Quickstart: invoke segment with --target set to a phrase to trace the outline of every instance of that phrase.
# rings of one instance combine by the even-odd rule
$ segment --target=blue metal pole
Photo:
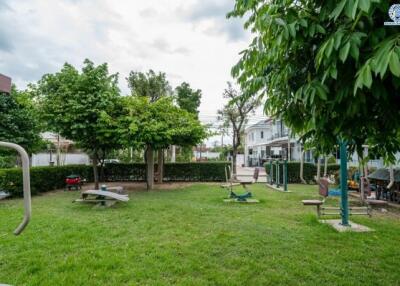
[[[345,226],[349,226],[349,214],[348,199],[347,178],[347,146],[346,142],[342,141],[340,143],[340,178],[341,200],[341,211],[342,225]]]
[[[288,167],[287,160],[284,160],[284,170],[283,168],[284,174],[284,191],[288,191]]]

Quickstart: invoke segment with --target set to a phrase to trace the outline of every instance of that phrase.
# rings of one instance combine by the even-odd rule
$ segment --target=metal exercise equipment
[[[28,224],[30,220],[31,216],[31,199],[30,180],[29,161],[29,157],[25,149],[20,146],[16,144],[5,142],[0,142],[0,147],[10,148],[16,150],[20,154],[22,163],[23,181],[24,208],[24,217],[22,221],[19,226],[15,229],[14,234],[19,235],[25,228]]]
[[[270,160],[269,163],[269,172],[267,180],[267,185],[281,190],[287,192],[288,190],[288,166],[286,158],[285,160]]]

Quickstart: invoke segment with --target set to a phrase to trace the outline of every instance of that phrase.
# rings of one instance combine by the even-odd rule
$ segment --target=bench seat
[[[302,200],[303,205],[321,206],[324,202],[320,200]]]

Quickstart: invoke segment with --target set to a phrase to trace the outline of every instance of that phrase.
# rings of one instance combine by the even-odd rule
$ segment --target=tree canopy
[[[42,125],[41,125],[36,106],[33,102],[32,94],[28,91],[20,91],[13,85],[10,94],[0,93],[0,141],[5,141],[15,143],[21,145],[30,154],[42,148],[44,143],[40,136],[41,129]]]
[[[270,115],[281,117],[292,130],[302,136],[302,140],[324,153],[331,152],[339,139],[349,142],[349,150],[356,150],[361,153],[362,144],[369,144],[371,149],[388,159],[394,160],[393,154],[400,150],[400,60],[400,31],[398,27],[387,27],[382,24],[388,19],[389,1],[369,0],[359,1],[335,0],[321,1],[273,0],[269,1],[253,0],[236,0],[235,9],[228,15],[232,17],[248,17],[244,26],[253,31],[255,36],[249,47],[242,52],[242,57],[232,72],[249,94],[257,93],[266,97],[265,110]]]
[[[176,98],[178,106],[183,109],[191,113],[198,115],[199,111],[198,112],[199,105],[200,107],[202,93],[200,89],[195,90],[191,88],[189,84],[185,82],[183,82],[180,86],[176,87],[175,91],[176,93]]]
[[[205,129],[195,117],[195,116],[173,104],[172,98],[167,97],[159,99],[155,102],[150,102],[150,98],[138,97],[128,97],[124,99],[128,115],[125,121],[128,131],[126,141],[130,144],[143,147],[150,146],[154,149],[160,149],[167,148],[169,145],[192,146],[197,144],[207,136]]]
[[[42,113],[44,120],[47,124],[48,129],[76,142],[82,148],[92,155],[95,172],[95,176],[97,176],[97,161],[102,154],[107,151],[118,148],[121,144],[120,137],[119,120],[123,109],[121,105],[119,90],[117,84],[118,78],[117,74],[109,75],[107,64],[95,66],[91,61],[85,60],[81,73],[71,65],[67,63],[58,73],[45,75],[39,82],[39,90]]]
[[[128,77],[127,76],[128,85],[131,90],[131,94],[134,96],[139,96],[148,97],[152,103],[164,96],[170,95],[172,91],[168,81],[166,78],[166,74],[161,72],[157,73],[150,69],[147,73],[137,72],[131,71]]]

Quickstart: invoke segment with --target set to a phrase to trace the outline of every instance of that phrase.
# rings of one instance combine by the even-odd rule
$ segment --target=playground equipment
[[[267,186],[275,190],[286,192],[290,192],[288,190],[288,169],[287,160],[275,160],[271,159],[270,161],[269,159],[269,174],[267,174]]]
[[[312,206],[317,206],[317,214],[319,218],[325,215],[329,216],[330,215],[341,215],[341,208],[335,207],[324,206],[325,201],[330,195],[328,185],[329,187],[329,181],[325,178],[321,178],[319,181],[319,193],[323,200],[303,200],[303,205]],[[368,207],[349,207],[349,215],[366,215],[371,216],[371,209]]]
[[[347,146],[346,142],[342,141],[339,143],[340,155],[340,208],[324,208],[324,210],[329,210],[333,213],[323,213],[326,215],[341,215],[341,221],[340,225],[343,227],[350,227],[349,219],[349,215],[370,215],[370,208],[368,207],[349,208],[348,200],[347,177]],[[319,179],[320,190],[320,194],[326,198],[329,194],[328,186],[329,182],[326,178],[322,178],[324,179]],[[320,212],[321,208],[325,201],[326,200],[302,200],[303,205],[312,205],[317,206],[317,211]]]
[[[333,184],[334,182],[334,178],[328,178],[327,169],[328,163],[327,165],[328,159],[329,158],[325,156],[324,159],[324,172],[323,179],[325,179],[328,184]],[[320,173],[321,175],[320,167],[321,169],[321,157],[318,157],[317,164],[317,174],[318,175],[314,176],[314,180],[319,184],[321,183],[321,178],[322,180]],[[341,194],[341,190],[339,187],[338,189],[334,188],[328,188],[328,195],[331,196],[340,196]]]
[[[29,157],[25,149],[20,146],[16,144],[5,142],[0,142],[0,147],[10,148],[16,150],[20,154],[22,163],[23,181],[23,185],[24,207],[24,217],[22,221],[19,226],[15,229],[14,234],[19,235],[25,229],[29,222],[31,217],[31,199],[30,182],[29,161]]]
[[[249,185],[253,184],[253,181],[237,181],[233,180],[232,171],[231,173],[231,168],[229,165],[225,167],[225,171],[226,183],[221,185],[221,189],[222,188],[229,190],[229,197],[223,201],[227,202],[231,202],[252,203],[258,203],[259,201],[255,199],[253,199],[253,196],[251,192],[247,187]],[[232,190],[234,186],[242,186],[245,191],[245,193],[241,194],[236,193]]]
[[[95,203],[97,207],[109,207],[113,205],[119,201],[125,202],[129,201],[129,196],[121,193],[123,191],[122,187],[107,188],[107,185],[102,185],[100,190],[89,190],[81,192],[81,198],[73,201],[74,202],[91,203]]]

